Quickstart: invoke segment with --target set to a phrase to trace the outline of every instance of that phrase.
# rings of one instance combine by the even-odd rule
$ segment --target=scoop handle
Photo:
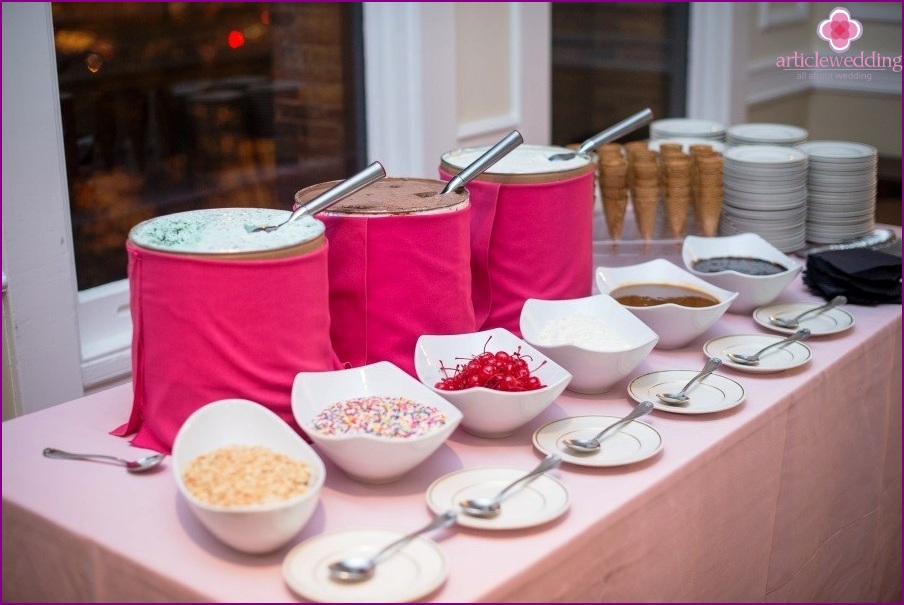
[[[436,516],[431,522],[419,529],[408,534],[389,544],[374,555],[371,560],[374,565],[387,558],[416,538],[418,536],[427,532],[447,526],[454,522],[457,516],[457,511],[450,510]]]
[[[647,124],[653,119],[652,109],[647,108],[604,130],[583,142],[577,150],[578,153],[586,153],[595,149],[605,143],[611,142],[625,135],[630,133]]]
[[[386,175],[385,169],[379,161],[375,161],[362,171],[345,180],[298,207],[292,214],[286,222],[294,221],[304,215],[313,215],[326,209],[336,203],[380,179]]]
[[[466,167],[458,174],[451,178],[440,194],[441,195],[454,191],[462,187],[493,165],[523,142],[523,136],[515,129],[476,160]]]
[[[591,439],[590,441],[598,443],[604,439],[606,435],[615,432],[635,419],[648,413],[654,409],[654,404],[649,401],[644,401],[635,406],[631,412],[620,420],[606,428]]]

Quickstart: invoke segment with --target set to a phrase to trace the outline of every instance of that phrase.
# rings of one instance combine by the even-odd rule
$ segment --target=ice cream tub
[[[568,148],[553,146],[521,145],[467,185],[471,204],[471,253],[472,297],[478,331],[503,327],[520,336],[519,314],[526,299],[571,299],[589,296],[592,284],[593,205],[594,201],[594,166],[590,155],[573,153]],[[442,155],[438,174],[447,181],[486,151],[486,147],[453,150]],[[570,154],[570,160],[550,160],[554,154]]]
[[[133,403],[130,419],[113,433],[134,436],[132,444],[168,453],[180,426],[194,411],[212,401],[237,397],[261,403],[295,427],[290,398],[293,379],[298,372],[333,370],[339,367],[329,336],[328,249],[323,222],[306,216],[273,232],[250,232],[249,226],[278,224],[288,219],[289,211],[257,208],[226,208],[189,211],[154,218],[136,225],[129,233],[127,247],[132,341]]]
[[[329,290],[332,344],[341,363],[348,368],[388,360],[414,376],[414,350],[417,339],[424,334],[450,334],[475,331],[475,323],[471,298],[469,194],[466,190],[439,195],[445,183],[432,179],[386,178],[342,200],[317,216],[325,225],[329,246]],[[299,191],[295,196],[296,206],[305,203],[333,184],[323,183]]]

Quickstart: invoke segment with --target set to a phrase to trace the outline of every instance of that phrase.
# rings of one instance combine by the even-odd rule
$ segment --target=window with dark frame
[[[689,3],[595,3],[552,3],[552,143],[563,145],[579,142],[646,107],[650,107],[657,118],[684,117],[686,109]],[[625,137],[624,141],[648,138],[648,128],[643,128]]]
[[[365,166],[362,12],[361,3],[52,3],[52,9],[78,289],[83,290],[126,278],[125,240],[135,224],[158,215],[203,208],[254,206],[291,209],[295,191],[309,185],[347,177]]]

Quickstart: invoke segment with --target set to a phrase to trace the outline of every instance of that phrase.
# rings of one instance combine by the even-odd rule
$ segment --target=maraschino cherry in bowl
[[[423,335],[418,339],[415,349],[415,369],[420,381],[458,408],[462,413],[461,427],[467,432],[480,437],[501,438],[511,435],[543,412],[565,390],[572,378],[570,373],[531,345],[503,327],[479,332],[453,335]]]

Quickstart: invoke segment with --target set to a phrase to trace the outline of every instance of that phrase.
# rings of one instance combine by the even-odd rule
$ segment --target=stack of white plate
[[[827,244],[843,242],[869,234],[874,229],[877,179],[877,151],[874,147],[860,143],[837,141],[810,141],[797,147],[809,156],[807,240],[814,243]]]
[[[699,138],[720,141],[724,140],[725,132],[725,126],[721,123],[710,120],[682,118],[656,120],[650,123],[650,139]]]
[[[806,141],[808,134],[807,130],[791,125],[768,123],[747,123],[729,127],[726,132],[726,141],[728,145],[769,145],[792,146]]]
[[[804,248],[806,244],[807,206],[808,194],[807,190],[808,158],[804,152],[794,147],[759,145],[746,145],[727,148],[724,153],[723,181],[724,189],[724,202],[719,231],[721,235],[732,235],[751,232],[757,234],[783,252],[790,252]]]

